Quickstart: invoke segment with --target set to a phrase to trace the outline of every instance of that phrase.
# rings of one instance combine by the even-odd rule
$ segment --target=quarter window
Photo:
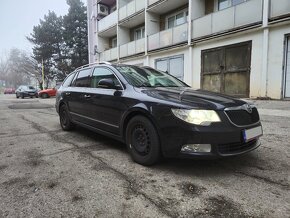
[[[75,75],[75,73],[73,73],[69,75],[65,80],[62,85],[64,87],[68,87],[71,83],[71,82]]]
[[[79,71],[79,73],[76,80],[75,81],[74,86],[79,87],[89,87],[90,85],[90,75],[91,69],[87,69]]]

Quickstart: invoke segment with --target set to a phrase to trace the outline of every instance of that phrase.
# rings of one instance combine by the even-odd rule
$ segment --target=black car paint
[[[149,118],[157,130],[161,144],[162,152],[165,157],[186,156],[229,156],[247,152],[256,148],[260,145],[258,139],[250,149],[243,152],[224,155],[218,152],[216,146],[220,144],[242,143],[241,131],[245,129],[260,126],[260,122],[244,127],[239,127],[232,125],[224,112],[224,108],[239,106],[246,104],[244,100],[235,99],[229,96],[202,90],[195,90],[188,87],[181,87],[177,88],[171,87],[166,88],[164,87],[153,88],[147,87],[134,87],[128,83],[118,71],[114,67],[114,65],[104,65],[100,67],[109,68],[118,78],[122,86],[120,90],[112,89],[89,88],[71,87],[65,88],[61,86],[58,90],[56,101],[56,109],[58,113],[61,104],[66,104],[69,111],[73,122],[89,129],[116,139],[125,143],[125,134],[126,126],[132,117],[140,114]],[[214,110],[218,113],[222,122],[218,123],[213,123],[209,126],[200,126],[187,123],[174,116],[171,110],[172,108],[191,109],[198,108]],[[181,146],[189,143],[212,144],[212,153],[199,153],[185,154],[181,153]]]

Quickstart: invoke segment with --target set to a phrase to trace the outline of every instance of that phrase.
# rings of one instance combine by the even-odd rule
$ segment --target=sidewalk
[[[252,101],[257,107],[260,115],[276,116],[289,117],[290,119],[290,101],[271,100],[252,100]]]

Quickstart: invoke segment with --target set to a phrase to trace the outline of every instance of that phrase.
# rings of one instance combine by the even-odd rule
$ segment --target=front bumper
[[[209,126],[198,126],[187,123],[172,116],[168,116],[163,120],[159,120],[159,124],[161,124],[158,128],[159,135],[161,143],[163,155],[166,157],[222,157],[240,155],[251,151],[260,146],[259,136],[247,142],[244,141],[243,132],[245,130],[261,126],[260,122],[248,126],[240,127],[235,126],[229,122],[228,118],[223,113],[218,115],[220,115],[222,122],[213,124]],[[182,146],[191,144],[211,144],[211,151],[199,153],[200,152],[182,151]]]

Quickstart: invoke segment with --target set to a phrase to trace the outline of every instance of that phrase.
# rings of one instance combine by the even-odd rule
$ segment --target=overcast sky
[[[68,10],[68,5],[66,4],[66,0],[0,0],[0,57],[4,53],[9,51],[13,47],[17,48],[31,52],[32,45],[26,40],[25,36],[28,36],[32,32],[33,26],[39,24],[39,20],[43,19],[44,15],[48,13],[49,10],[54,11],[58,15],[65,15]],[[87,0],[83,0],[84,4]]]

